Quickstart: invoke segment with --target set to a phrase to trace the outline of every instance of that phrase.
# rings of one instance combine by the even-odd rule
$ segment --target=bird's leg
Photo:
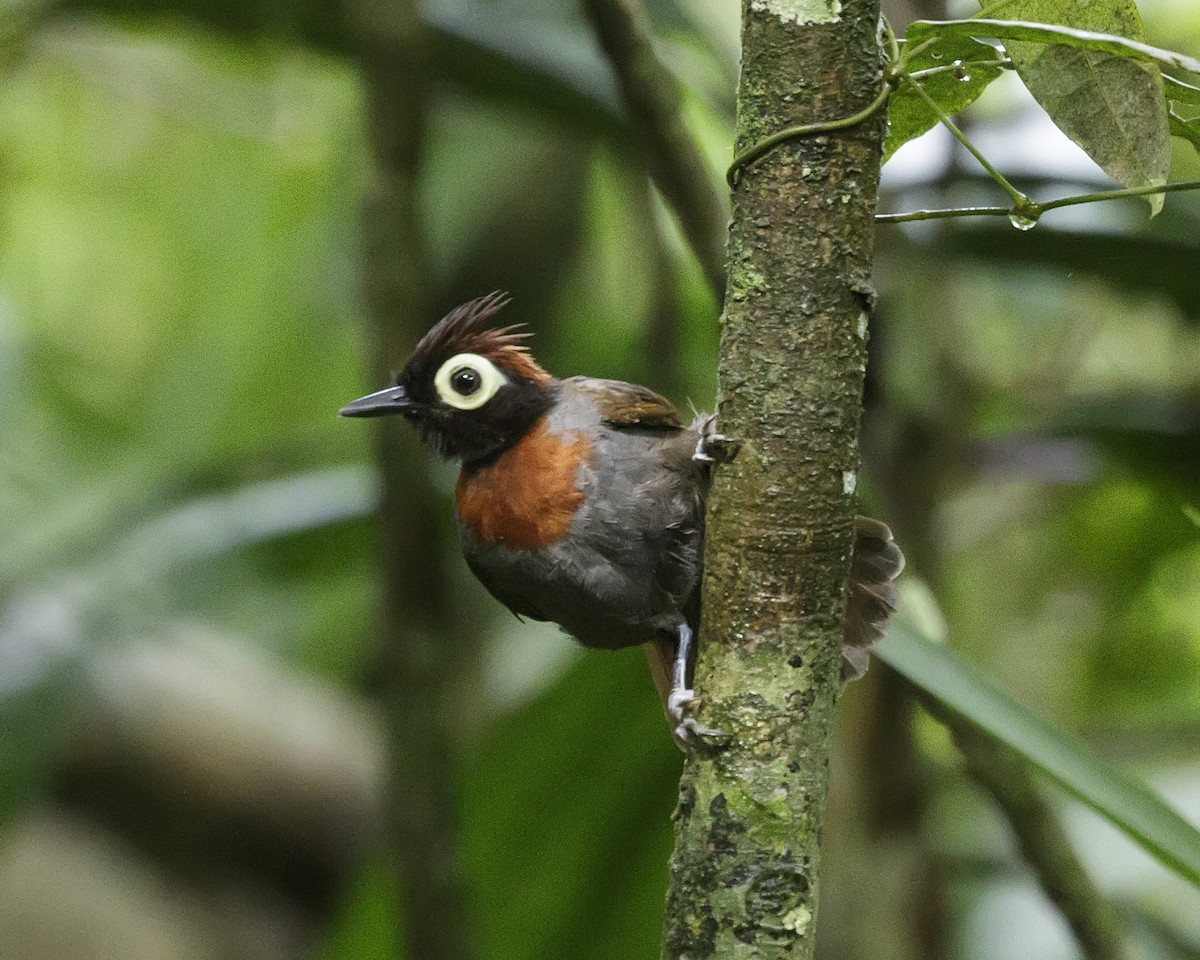
[[[677,722],[683,720],[683,706],[693,706],[696,701],[695,693],[687,684],[687,670],[693,642],[693,632],[689,625],[682,623],[675,628],[675,648],[672,669],[672,682],[668,700],[668,709]]]
[[[741,443],[714,430],[716,415],[710,414],[701,418],[695,426],[699,435],[692,459],[695,463],[708,466],[731,461],[737,455]]]
[[[667,712],[674,726],[673,733],[676,740],[684,749],[694,746],[698,737],[714,737],[723,738],[729,736],[723,731],[707,727],[699,723],[690,712],[699,701],[693,689],[688,686],[688,670],[694,636],[691,627],[684,622],[674,628],[675,647],[670,690],[666,700]]]

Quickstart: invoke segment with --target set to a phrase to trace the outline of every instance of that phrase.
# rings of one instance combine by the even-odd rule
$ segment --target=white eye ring
[[[503,385],[509,382],[502,372],[489,360],[479,355],[464,352],[451,358],[441,365],[434,378],[434,383],[440,399],[451,407],[462,410],[471,410],[479,408],[489,401]],[[468,378],[474,373],[475,388],[469,393],[461,392],[463,378],[454,379],[463,373]]]

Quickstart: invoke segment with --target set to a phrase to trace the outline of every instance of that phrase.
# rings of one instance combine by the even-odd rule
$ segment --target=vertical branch
[[[874,117],[845,131],[783,143],[744,173],[735,192],[719,375],[718,427],[744,444],[737,458],[717,471],[709,508],[698,688],[704,702],[701,720],[733,734],[726,747],[690,758],[684,772],[668,900],[664,957],[812,957],[820,834],[839,670],[845,583],[851,549],[866,332],[882,118]],[[743,0],[742,69],[738,100],[737,153],[784,127],[845,117],[870,103],[880,85],[877,0],[846,0],[842,4],[793,0]]]
[[[379,694],[389,730],[390,771],[386,829],[389,859],[403,898],[408,955],[426,960],[462,960],[470,955],[464,921],[464,890],[458,869],[454,794],[450,756],[451,737],[444,720],[461,646],[446,643],[449,603],[446,572],[438,550],[437,507],[425,457],[412,432],[392,418],[376,420],[376,451],[383,484],[379,528],[382,593],[379,660],[370,684]],[[414,0],[354,0],[352,25],[365,81],[368,125],[374,164],[364,217],[366,306],[370,321],[375,382],[382,383],[401,365],[427,324],[423,237],[417,195],[426,102],[426,45]]]
[[[1009,823],[1025,861],[1030,865],[1044,893],[1057,907],[1072,930],[1086,960],[1126,960],[1124,924],[1115,906],[1103,897],[1080,862],[1059,820],[1034,782],[1024,761],[1010,749],[949,712],[927,704],[948,727],[965,759],[970,776],[991,795]]]
[[[625,104],[652,177],[680,221],[682,230],[711,286],[718,296],[725,286],[725,261],[726,209],[709,166],[688,131],[682,119],[682,92],[677,80],[656,56],[640,0],[584,0],[584,9],[617,78]]]

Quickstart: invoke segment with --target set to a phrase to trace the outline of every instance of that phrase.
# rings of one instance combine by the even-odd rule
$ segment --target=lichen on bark
[[[817,905],[817,871],[830,742],[839,677],[841,629],[855,505],[850,476],[858,476],[857,440],[866,352],[859,319],[871,306],[870,272],[883,119],[875,118],[847,131],[786,142],[743,171],[734,194],[719,374],[718,428],[743,443],[738,457],[718,469],[709,505],[701,643],[697,675],[702,721],[732,734],[726,745],[690,756],[682,780],[664,940],[664,957],[672,959],[811,957]],[[809,25],[782,17],[760,0],[744,0],[736,153],[782,128],[849,115],[869,103],[881,83],[877,0],[845,0],[837,20]]]

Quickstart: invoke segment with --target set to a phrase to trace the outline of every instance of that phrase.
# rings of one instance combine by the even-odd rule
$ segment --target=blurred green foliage
[[[384,736],[373,700],[374,490],[368,434],[333,413],[367,388],[358,213],[369,173],[362,90],[339,7],[105,4],[39,14],[0,34],[0,544],[0,955],[28,957],[393,957],[405,924],[378,829]],[[866,441],[870,509],[892,522],[934,597],[951,643],[1014,694],[1105,756],[1133,763],[1195,821],[1200,813],[1200,533],[1185,511],[1200,507],[1200,316],[1195,274],[1200,205],[1177,195],[1150,227],[1130,208],[1097,209],[1029,234],[974,224],[882,230]],[[438,309],[496,287],[510,288],[550,370],[637,379],[705,409],[713,401],[717,306],[627,142],[607,77],[576,10],[540,1],[430,5],[436,79],[420,199],[428,229],[430,299]],[[487,637],[453,718],[464,875],[477,954],[484,958],[657,956],[678,764],[639,653],[580,655],[552,629],[514,622],[456,565],[456,627]],[[876,790],[901,805],[879,768],[853,772],[877,739],[886,670],[848,692],[838,762],[853,789],[835,786],[822,921],[828,956],[900,956],[913,916],[899,908],[864,926],[856,880],[874,875],[946,904],[939,957],[1070,956],[1060,936],[1001,943],[1003,893],[1032,889],[990,808],[958,778],[949,744],[920,716],[914,725],[921,815],[902,837],[936,865],[935,880],[888,867],[899,840],[879,838],[860,805]],[[651,5],[665,58],[687,85],[687,119],[718,169],[728,160],[737,10],[666,0]],[[1200,954],[1198,897],[1088,821],[1071,836],[1154,956]],[[1200,17],[1189,5],[1143,3],[1151,42],[1200,49]],[[916,185],[893,184],[887,203],[972,192],[969,177],[948,183],[932,153]],[[979,100],[979,124],[1024,108],[999,86]],[[41,912],[30,863],[43,863],[63,898]],[[1200,176],[1196,154],[1176,142],[1175,176]],[[442,498],[444,541],[429,548],[454,555],[448,495]]]

